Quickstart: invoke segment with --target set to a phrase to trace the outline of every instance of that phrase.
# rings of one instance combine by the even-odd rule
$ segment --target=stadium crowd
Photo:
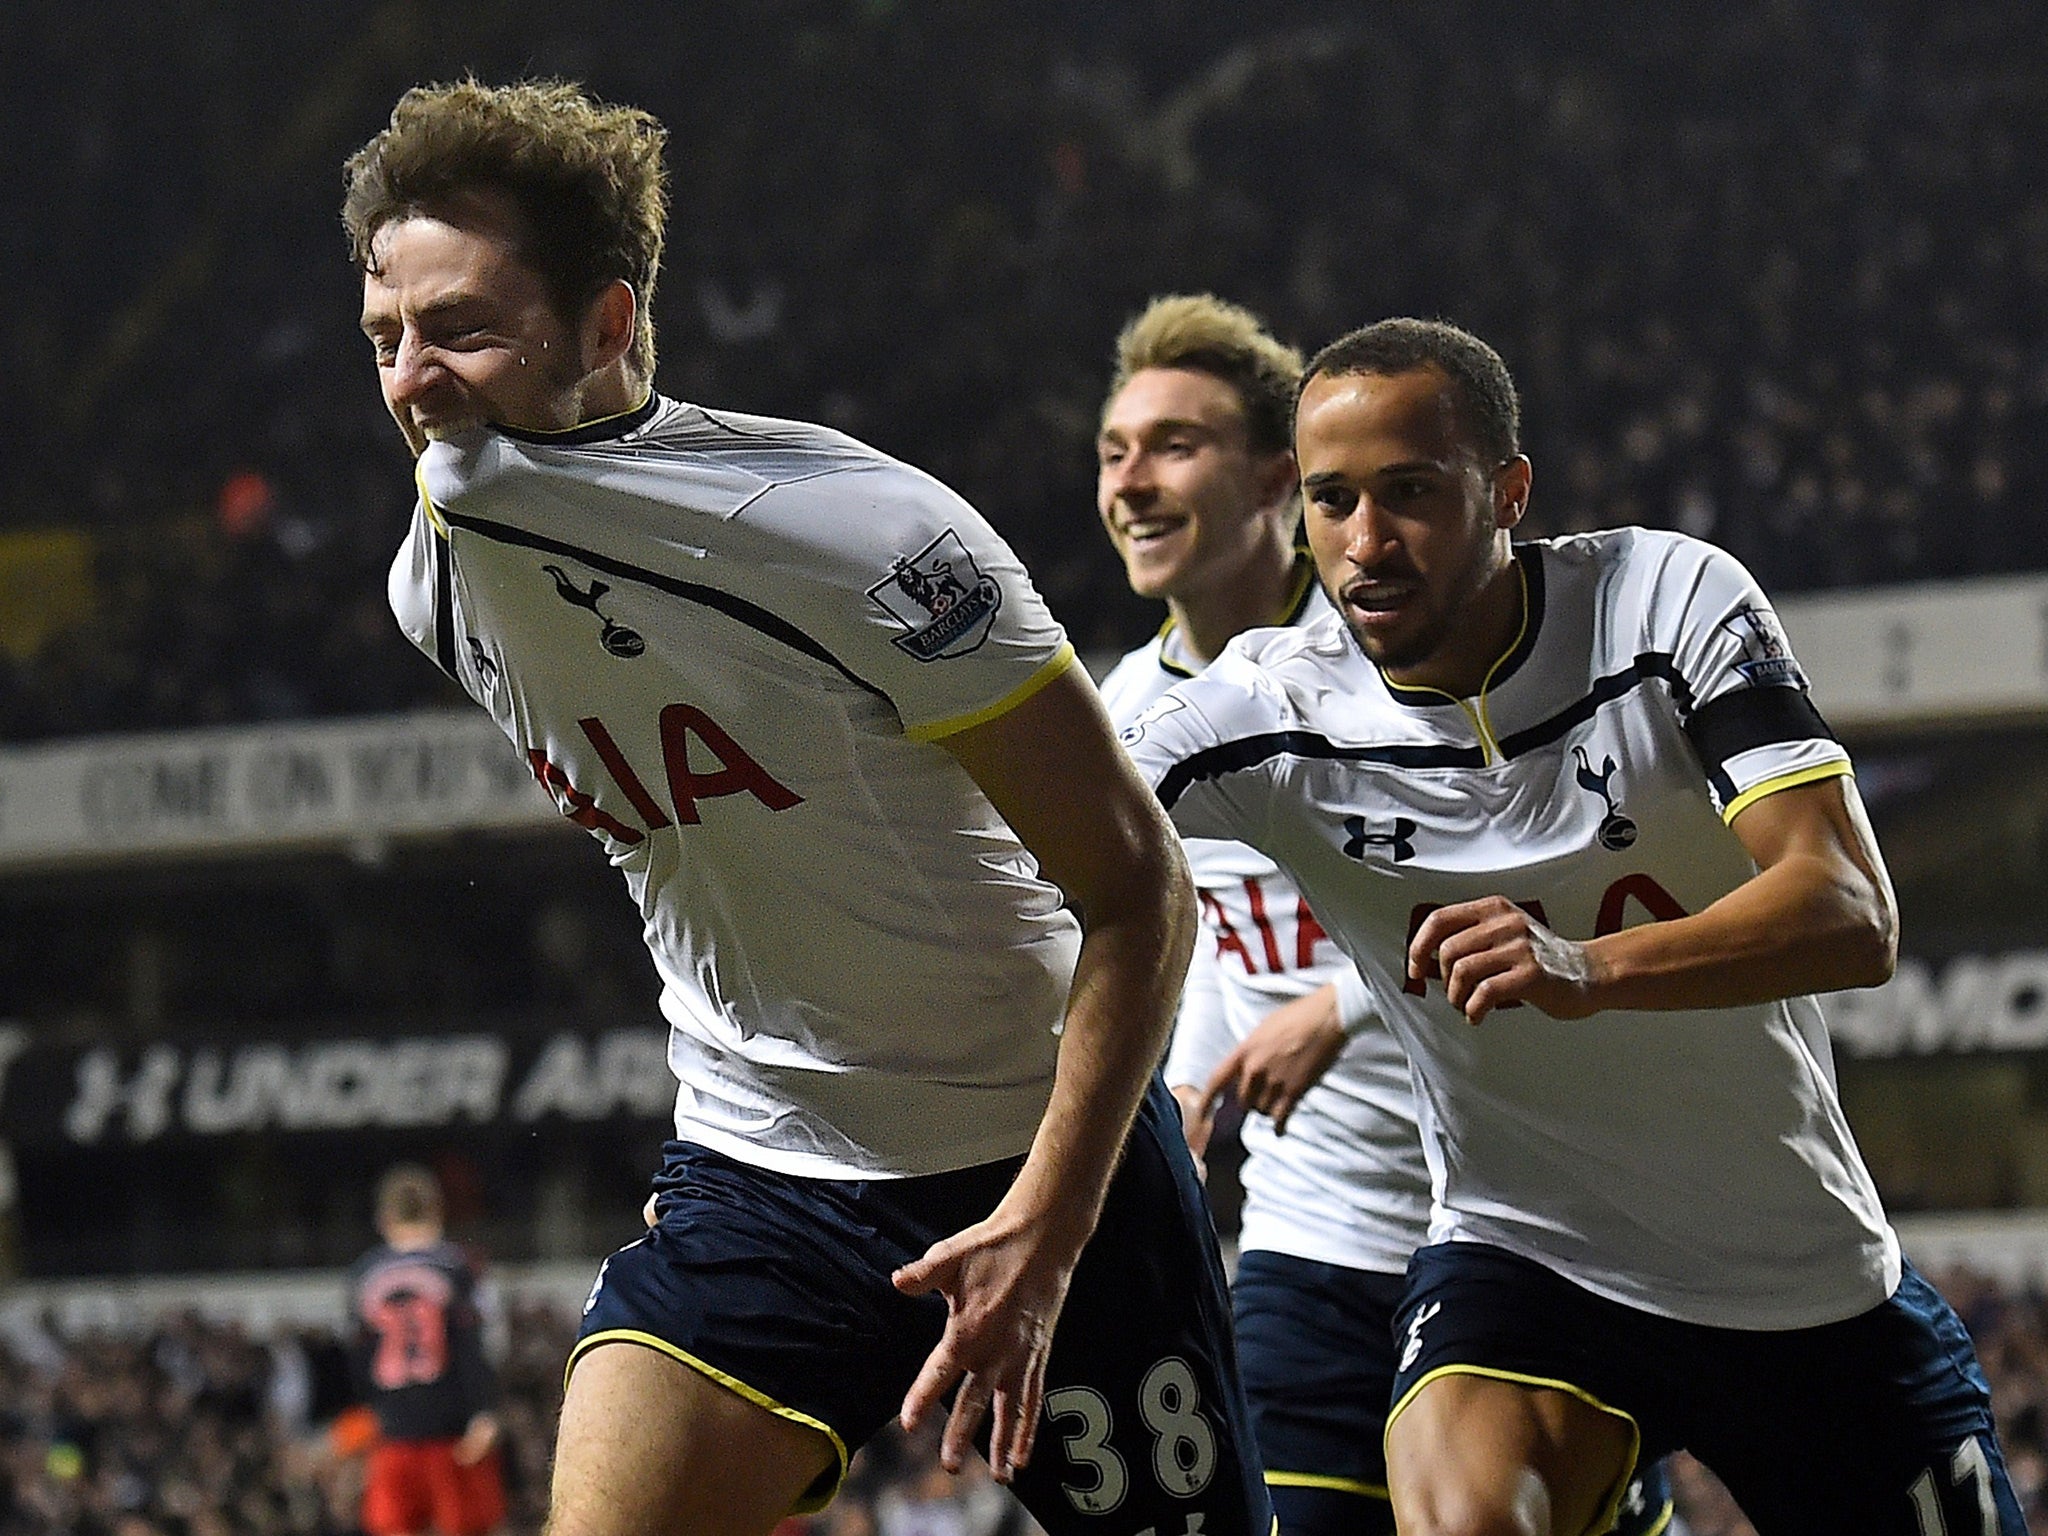
[[[409,78],[558,71],[654,109],[670,123],[679,230],[657,302],[667,392],[709,403],[834,421],[941,475],[983,506],[1021,551],[1084,650],[1127,646],[1150,626],[1091,524],[1091,439],[1115,323],[1151,292],[1206,286],[1255,306],[1305,344],[1383,312],[1445,313],[1497,341],[1529,394],[1537,530],[1636,522],[1681,527],[1729,546],[1776,592],[2048,566],[2048,526],[2025,498],[2048,464],[2048,45],[2024,1],[1743,4],[1716,18],[1588,0],[1544,13],[1481,0],[1338,24],[1305,0],[1241,11],[1159,0],[1129,7],[859,4],[633,13],[631,48],[605,46],[605,21],[538,5],[339,6],[285,59],[262,12],[224,9],[196,28],[129,0],[112,17],[38,6],[0,122],[53,126],[0,187],[45,215],[0,222],[0,266],[17,298],[11,365],[0,373],[19,431],[0,480],[0,588],[23,596],[0,634],[0,740],[383,710],[442,697],[383,612],[383,570],[403,522],[404,457],[376,402],[334,216],[334,166]]]
[[[179,1311],[138,1330],[69,1336],[18,1315],[0,1334],[0,1536],[348,1536],[356,1530],[366,1432],[348,1409],[350,1393],[341,1345],[326,1331],[288,1327],[257,1338],[242,1326]],[[891,1429],[859,1454],[841,1495],[821,1514],[787,1520],[778,1536],[1029,1536],[1037,1528],[975,1458],[957,1479],[938,1467],[935,1433],[909,1439]],[[2006,1288],[1969,1270],[1950,1270],[1940,1284],[1969,1324],[1989,1377],[2010,1470],[2030,1519],[2048,1519],[2048,1294]],[[509,1306],[501,1371],[510,1515],[503,1536],[528,1536],[540,1530],[562,1369],[575,1330],[560,1308],[530,1299]],[[1680,1519],[1671,1536],[1752,1536],[1749,1526],[1711,1475],[1683,1456],[1673,1466]]]
[[[617,22],[525,0],[350,4],[301,19],[290,51],[257,8],[165,9],[119,0],[98,9],[32,6],[0,122],[40,151],[0,166],[1,244],[13,305],[0,381],[15,426],[0,465],[0,746],[76,734],[383,712],[450,698],[389,621],[383,575],[405,521],[405,457],[377,403],[334,215],[336,164],[409,80],[561,72],[656,110],[673,126],[678,228],[657,310],[671,395],[836,423],[939,474],[983,507],[1019,550],[1084,651],[1126,648],[1157,620],[1130,596],[1094,521],[1092,439],[1116,323],[1152,292],[1207,287],[1255,306],[1307,345],[1383,312],[1445,313],[1496,340],[1529,394],[1535,532],[1630,523],[1678,527],[1728,546],[1775,592],[2048,568],[2048,526],[2028,496],[2048,466],[2048,44],[2026,0],[1744,3],[1714,17],[1578,0],[1533,18],[1502,0],[1475,0],[1340,23],[1308,0],[1244,10],[1165,0],[1105,8],[1064,1],[740,6],[713,23],[671,7]],[[135,1335],[67,1337],[28,1325],[0,1334],[0,1536],[335,1536],[354,1530],[360,1466],[334,1341],[310,1332],[265,1337],[180,1314]],[[785,1536],[1017,1536],[1030,1524],[979,1468],[947,1480],[926,1443],[886,1438],[864,1456],[841,1499]],[[1956,1272],[1943,1280],[1986,1362],[2014,1481],[2033,1516],[2048,1516],[2048,1299]],[[504,1368],[514,1533],[538,1530],[569,1320],[535,1305],[514,1311]],[[1748,1528],[1703,1472],[1681,1465],[1676,1480],[1691,1536],[1742,1536]]]

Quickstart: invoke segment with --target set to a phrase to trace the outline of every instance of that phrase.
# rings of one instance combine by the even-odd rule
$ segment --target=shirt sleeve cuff
[[[1346,1038],[1354,1038],[1379,1015],[1364,981],[1354,966],[1345,965],[1335,983],[1338,1019]]]

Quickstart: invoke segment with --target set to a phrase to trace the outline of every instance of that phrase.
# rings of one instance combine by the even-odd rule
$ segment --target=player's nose
[[[416,399],[436,380],[439,366],[431,348],[424,346],[416,333],[409,328],[401,334],[390,369],[388,391],[394,403],[408,403]]]
[[[1346,523],[1345,557],[1354,565],[1368,569],[1385,561],[1398,547],[1391,522],[1370,495],[1360,497]]]
[[[1145,507],[1156,497],[1158,486],[1151,456],[1142,452],[1132,452],[1113,465],[1105,466],[1102,471],[1102,488],[1105,500],[1110,505],[1120,504],[1136,509]]]

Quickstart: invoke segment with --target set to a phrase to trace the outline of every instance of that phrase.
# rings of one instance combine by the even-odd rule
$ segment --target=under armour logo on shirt
[[[1343,849],[1346,856],[1363,861],[1367,845],[1383,846],[1391,849],[1396,864],[1413,857],[1415,852],[1413,837],[1419,826],[1414,819],[1404,816],[1393,817],[1392,831],[1368,832],[1365,817],[1354,815],[1345,818],[1343,825],[1348,837]]]

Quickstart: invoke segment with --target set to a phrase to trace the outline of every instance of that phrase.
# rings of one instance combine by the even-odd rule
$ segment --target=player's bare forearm
[[[904,1291],[944,1293],[950,1310],[947,1330],[905,1399],[902,1417],[908,1425],[923,1419],[957,1381],[959,1389],[941,1440],[941,1463],[957,1470],[984,1413],[992,1416],[990,1462],[999,1481],[1029,1460],[1039,1417],[1045,1356],[1073,1268],[1095,1224],[1129,1128],[1163,1045],[1195,936],[1195,896],[1176,840],[1158,807],[1115,742],[1091,683],[1075,668],[1009,714],[944,741],[1052,879],[1084,914],[1085,934],[1073,979],[1049,1104],[1019,1176],[988,1218],[940,1242],[895,1277]]]
[[[1072,983],[1051,1099],[1028,1159],[1011,1193],[1018,1211],[1061,1212],[1060,1224],[1077,1231],[1076,1246],[1092,1228],[1123,1140],[1171,1029],[1172,1014],[1191,957],[1197,923],[1195,896],[1178,840],[1163,812],[1118,745],[1092,685],[1076,666],[1008,715],[944,741],[1037,859],[1042,873],[1061,887],[1084,916],[1085,935]]]
[[[1608,1009],[1685,1010],[1741,1006],[1806,993],[1876,985],[1889,977],[1896,957],[1897,919],[1892,889],[1851,780],[1845,777],[1786,790],[1758,801],[1737,818],[1734,829],[1760,868],[1758,874],[1697,913],[1580,942],[1562,938],[1502,898],[1457,904],[1432,913],[1417,930],[1408,958],[1410,976],[1442,975],[1450,1001],[1476,1023],[1505,1001],[1526,1002],[1564,1019]]]
[[[1276,1007],[1217,1067],[1205,1086],[1201,1104],[1204,1114],[1211,1112],[1215,1101],[1224,1091],[1233,1091],[1246,1110],[1271,1117],[1275,1134],[1284,1134],[1287,1120],[1303,1095],[1318,1082],[1342,1052],[1347,1039],[1339,1015],[1336,987],[1326,984],[1313,992]]]
[[[1099,922],[1091,913],[1067,1015],[1052,1095],[1028,1159],[1011,1191],[1024,1209],[1060,1210],[1062,1223],[1081,1223],[1080,1240],[1093,1226],[1131,1121],[1166,1042],[1179,977],[1185,970],[1195,930],[1193,889],[1175,843],[1167,841],[1158,857],[1144,860],[1146,890],[1130,892],[1136,909]]]

